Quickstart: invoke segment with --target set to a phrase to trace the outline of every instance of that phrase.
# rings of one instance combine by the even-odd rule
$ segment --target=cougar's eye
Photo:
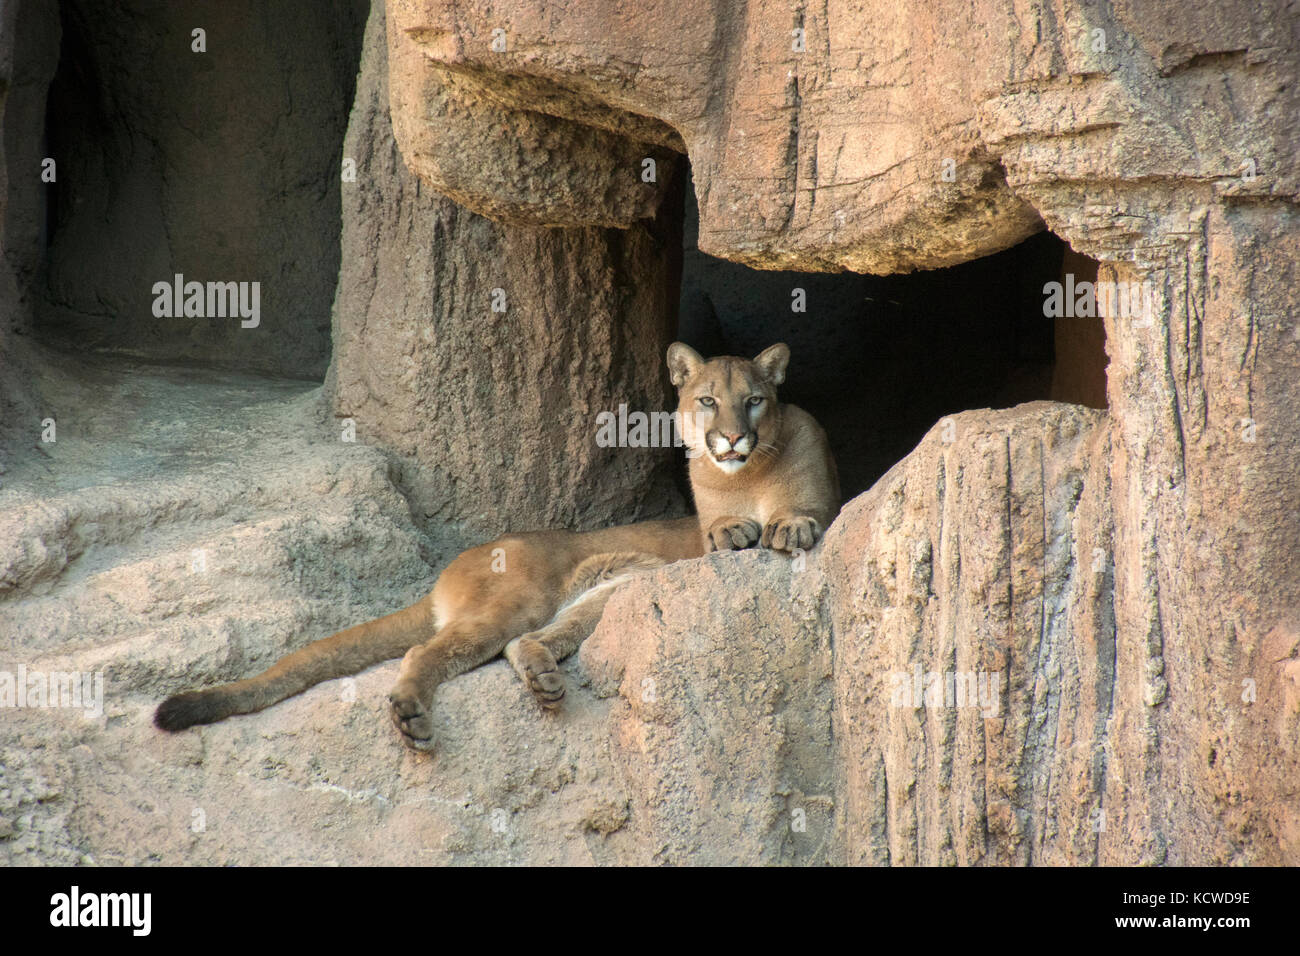
[[[762,396],[752,396],[747,399],[747,405],[752,408],[761,405],[764,400]]]
[[[716,402],[714,398],[705,396],[698,399],[701,405],[707,408],[715,408]]]

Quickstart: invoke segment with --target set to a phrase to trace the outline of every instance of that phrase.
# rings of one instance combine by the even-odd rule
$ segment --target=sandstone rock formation
[[[356,161],[357,181],[341,181],[341,267],[334,301],[332,358],[325,387],[72,354],[39,316],[50,301],[88,301],[124,279],[93,231],[58,229],[42,252],[39,207],[24,184],[55,63],[48,44],[15,45],[17,32],[48,41],[57,26],[29,2],[6,5],[0,37],[5,202],[0,297],[0,388],[8,436],[0,485],[0,670],[103,672],[104,713],[27,707],[0,722],[0,859],[35,862],[1256,864],[1300,862],[1300,442],[1300,330],[1297,326],[1297,36],[1286,4],[1075,3],[706,3],[458,4],[394,0],[371,10],[342,158]],[[435,698],[439,746],[429,760],[403,753],[382,713],[392,662],[248,717],[168,738],[149,727],[149,710],[166,692],[244,674],[313,637],[411,601],[459,546],[511,526],[590,525],[680,510],[668,452],[593,447],[595,412],[667,401],[659,356],[674,330],[686,156],[698,201],[700,250],[758,268],[903,272],[958,263],[1004,249],[1045,226],[1150,305],[1133,314],[1105,304],[1106,410],[1048,401],[944,415],[911,453],[846,508],[819,548],[794,562],[759,551],[683,562],[625,586],[567,672],[574,687],[561,715],[543,716],[500,661],[451,682]],[[320,153],[271,230],[287,236],[286,208],[328,208],[334,152]],[[284,369],[203,328],[190,357]],[[296,355],[323,318],[317,291],[280,348]],[[62,255],[80,235],[97,257],[83,285]],[[104,294],[127,328],[149,328],[120,294]],[[34,438],[47,412],[61,422],[57,445]],[[125,193],[104,197],[139,215],[148,207]],[[325,250],[333,228],[302,239]]]
[[[49,88],[46,148],[58,161],[58,178],[43,201],[53,206],[44,303],[46,324],[59,324],[76,342],[164,358],[207,359],[216,354],[235,367],[318,379],[329,360],[329,286],[321,279],[338,271],[339,145],[355,78],[365,7],[351,0],[260,8],[253,4],[224,4],[201,9],[143,0],[108,13],[74,0],[64,0],[61,8],[62,42],[51,51],[66,64]],[[261,307],[256,329],[205,317],[156,316],[152,285],[180,273],[188,280],[259,282]],[[310,58],[294,55],[300,47],[321,52]],[[22,176],[32,176],[37,166],[24,161]],[[142,19],[151,25],[147,34],[132,26]]]
[[[700,248],[752,265],[890,271],[939,265],[1003,248],[1044,222],[1077,251],[1102,260],[1101,280],[1134,284],[1151,296],[1142,315],[1106,314],[1115,606],[1119,659],[1145,675],[1118,703],[1117,727],[1150,745],[1108,770],[1127,794],[1123,810],[1143,859],[1165,860],[1178,834],[1197,843],[1194,859],[1232,861],[1289,853],[1284,836],[1294,830],[1293,746],[1284,732],[1286,697],[1255,697],[1293,653],[1266,662],[1263,647],[1290,645],[1300,588],[1293,560],[1300,533],[1300,449],[1295,440],[1300,341],[1293,317],[1297,179],[1296,38],[1284,4],[1179,11],[1163,3],[1007,5],[831,4],[817,11],[758,3],[704,5],[684,31],[667,2],[632,12],[610,3],[556,11],[525,2],[480,11],[429,0],[410,0],[391,7],[390,45],[394,59],[413,46],[429,60],[410,86],[426,89],[449,72],[474,77],[473,96],[451,83],[441,90],[487,123],[489,93],[510,105],[643,138],[647,116],[677,132],[691,158],[700,208]],[[503,123],[498,161],[523,164],[548,200],[550,177],[564,171]],[[454,185],[460,200],[502,217],[536,218],[546,202],[524,196],[514,212],[488,206],[462,177]],[[429,123],[418,143],[426,176],[439,185],[437,155],[457,144]],[[395,95],[396,126],[418,125],[432,98]],[[569,106],[575,98],[603,104],[597,120]],[[509,38],[503,53],[491,46],[497,28]],[[479,192],[499,196],[489,171]]]
[[[683,512],[671,480],[672,450],[648,449],[627,453],[593,444],[596,416],[623,403],[637,409],[666,407],[669,387],[659,359],[671,340],[681,242],[665,224],[639,223],[624,230],[593,227],[568,230],[500,226],[428,191],[407,169],[395,145],[390,119],[385,25],[381,10],[369,23],[363,68],[343,153],[357,162],[358,182],[344,184],[343,262],[334,310],[335,357],[330,373],[336,416],[354,420],[358,435],[400,455],[400,480],[421,522],[458,522],[485,535],[539,527],[589,527]],[[663,169],[660,189],[671,188],[671,164]]]
[[[438,0],[399,0],[391,4],[390,40],[395,64],[424,59],[418,69],[402,65],[393,101],[400,140],[428,181],[498,218],[571,224],[608,221],[613,213],[578,196],[560,213],[548,208],[567,192],[558,186],[587,160],[593,130],[616,130],[624,139],[689,151],[701,201],[701,249],[753,265],[887,272],[949,264],[1003,248],[1055,219],[1027,186],[1040,178],[1055,183],[1186,179],[1252,196],[1294,197],[1298,180],[1286,160],[1292,150],[1294,41],[1283,3],[1197,10],[1184,19],[1159,0],[1117,4],[1104,10],[1080,3],[1036,3],[1023,9],[995,0],[974,4],[827,3],[820,9],[761,1],[695,5],[687,27],[674,0],[625,7],[618,3],[538,4],[523,0],[480,9]],[[489,154],[474,173],[455,162],[469,126]],[[605,181],[618,182],[629,173],[619,150],[605,150]],[[504,198],[501,181],[512,176],[534,188]],[[1248,158],[1266,175],[1244,185],[1239,176]],[[1215,109],[1230,110],[1239,128],[1226,135]],[[444,99],[465,116],[443,124]],[[554,140],[540,141],[535,131],[545,117]],[[517,124],[510,109],[542,114]],[[636,201],[627,199],[624,215],[635,216]]]

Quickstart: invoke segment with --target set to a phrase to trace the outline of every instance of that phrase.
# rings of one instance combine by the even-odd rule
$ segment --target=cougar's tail
[[[233,715],[258,711],[326,680],[354,674],[373,664],[401,656],[411,647],[432,638],[434,629],[430,598],[426,597],[410,607],[318,640],[284,657],[267,670],[256,676],[220,686],[175,695],[164,701],[155,711],[154,724],[162,730],[173,732],[198,724],[212,723]]]

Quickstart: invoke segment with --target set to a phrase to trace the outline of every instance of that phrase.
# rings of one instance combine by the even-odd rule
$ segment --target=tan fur
[[[432,748],[431,702],[436,686],[503,653],[543,708],[558,707],[566,691],[558,666],[592,632],[613,589],[635,574],[722,548],[738,548],[756,544],[784,551],[811,548],[838,511],[839,493],[835,467],[824,432],[805,411],[778,402],[775,389],[783,381],[790,350],[775,345],[752,361],[728,357],[706,361],[688,347],[676,342],[668,351],[669,371],[678,390],[684,437],[691,454],[690,477],[699,517],[647,522],[583,533],[546,531],[509,535],[463,552],[444,569],[430,594],[409,608],[307,645],[256,677],[167,699],[157,710],[155,724],[169,731],[261,709],[327,679],[344,676],[405,652],[397,682],[389,696],[391,719],[407,745],[419,751]]]
[[[824,431],[807,411],[777,401],[776,387],[783,382],[790,352],[784,344],[774,345],[752,361],[727,357],[707,361],[679,342],[669,349],[669,365],[679,398],[685,443],[693,454],[688,468],[696,507],[709,551],[746,547],[755,543],[785,551],[811,548],[838,512],[840,497],[837,470]],[[750,458],[742,467],[729,474],[718,468],[711,453],[727,435],[752,435]],[[754,398],[763,399],[758,405],[747,404]]]

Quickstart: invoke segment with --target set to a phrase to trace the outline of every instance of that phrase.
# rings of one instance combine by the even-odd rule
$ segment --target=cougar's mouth
[[[735,461],[742,462],[746,460],[747,456],[733,450],[718,454],[713,455],[717,461]]]

